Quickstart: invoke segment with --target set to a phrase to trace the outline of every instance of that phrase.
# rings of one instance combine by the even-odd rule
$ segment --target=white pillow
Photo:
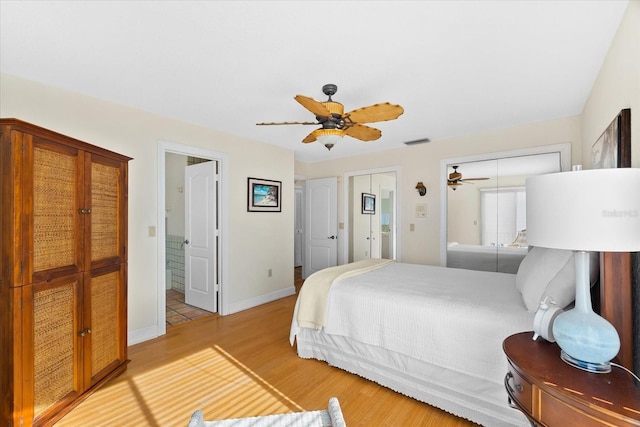
[[[524,304],[529,312],[536,312],[541,301],[550,296],[558,307],[565,307],[575,299],[575,269],[573,251],[533,247],[529,252],[520,265],[516,278],[516,287],[521,292]]]

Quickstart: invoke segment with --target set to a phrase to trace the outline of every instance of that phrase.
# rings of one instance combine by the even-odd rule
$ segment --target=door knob
[[[330,236],[329,235],[328,239],[334,239],[338,238],[334,235]]]
[[[188,239],[184,240],[183,244],[184,243],[185,244],[189,244],[189,240]]]

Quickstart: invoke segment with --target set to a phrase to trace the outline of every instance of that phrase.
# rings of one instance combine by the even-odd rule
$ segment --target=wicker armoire
[[[124,371],[127,363],[127,202],[128,162],[130,158],[15,119],[0,119],[0,239],[0,358],[1,426],[51,425],[106,381]]]

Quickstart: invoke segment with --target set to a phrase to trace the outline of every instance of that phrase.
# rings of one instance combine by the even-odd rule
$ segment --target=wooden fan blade
[[[371,141],[376,140],[380,138],[382,133],[380,130],[364,125],[358,124],[354,124],[345,129],[345,134],[354,138],[364,141]]]
[[[324,117],[330,117],[331,115],[330,111],[320,102],[312,98],[301,95],[296,95],[295,98],[299,103],[312,113],[317,116]]]
[[[345,120],[349,120],[355,123],[368,123],[392,120],[397,119],[405,110],[399,105],[393,105],[387,102],[385,103],[381,103],[357,109],[345,114]]]
[[[491,179],[486,177],[482,177],[480,178],[471,178],[461,179],[458,181],[465,181],[482,180],[486,180]]]
[[[309,143],[313,142],[317,140],[315,133],[315,130],[309,134],[301,141],[304,143]]]
[[[257,123],[255,124],[259,126],[276,125],[318,125],[318,122],[262,122],[261,123]]]

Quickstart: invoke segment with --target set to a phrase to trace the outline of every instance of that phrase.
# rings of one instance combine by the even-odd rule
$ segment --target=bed
[[[515,246],[489,246],[462,244],[454,242],[450,242],[447,247],[447,266],[454,268],[464,268],[485,271],[498,271],[508,273],[516,274],[519,266],[521,262],[527,254],[528,248]]]
[[[513,333],[532,330],[535,312],[541,300],[550,296],[561,308],[572,302],[574,293],[573,255],[566,251],[533,248],[524,260],[517,274],[480,271],[400,263],[387,260],[367,260],[322,270],[308,277],[297,299],[290,331],[291,344],[296,346],[299,357],[318,359],[461,417],[486,426],[529,426],[528,421],[519,411],[509,407],[503,381],[507,370],[507,362],[502,350],[502,341]]]

